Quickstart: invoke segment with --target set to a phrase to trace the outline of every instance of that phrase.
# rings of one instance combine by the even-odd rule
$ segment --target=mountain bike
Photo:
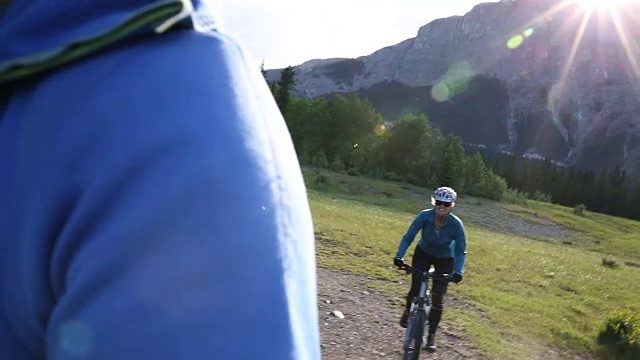
[[[436,280],[451,281],[451,274],[435,274],[432,267],[427,271],[423,272],[405,263],[400,269],[404,269],[407,274],[415,273],[421,276],[422,280],[419,293],[413,300],[409,311],[409,315],[407,325],[407,329],[404,336],[403,351],[404,351],[403,360],[418,360],[419,358],[425,329],[427,325],[429,312],[431,308],[430,304],[428,284],[428,279]]]

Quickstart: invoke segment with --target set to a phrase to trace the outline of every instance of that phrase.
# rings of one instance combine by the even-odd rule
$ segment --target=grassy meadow
[[[454,212],[464,221],[468,240],[468,253],[464,280],[460,285],[451,284],[443,320],[446,325],[467,338],[490,359],[525,358],[551,350],[565,354],[595,354],[598,350],[596,338],[603,323],[612,311],[640,305],[640,223],[628,220],[587,212],[582,217],[573,214],[573,209],[530,201],[523,205],[501,203],[465,196],[459,198]],[[410,278],[391,266],[400,239],[417,213],[426,206],[429,194],[428,190],[401,183],[386,182],[334,173],[325,170],[305,169],[305,179],[314,220],[318,266],[349,271],[371,277],[370,286],[397,297],[398,315]],[[616,266],[603,266],[603,258],[614,261]],[[410,260],[417,238],[404,258]]]

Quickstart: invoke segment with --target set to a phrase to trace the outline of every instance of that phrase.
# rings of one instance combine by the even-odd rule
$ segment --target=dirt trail
[[[373,290],[365,284],[369,279],[363,276],[346,272],[317,268],[318,281],[319,323],[321,335],[322,359],[327,360],[341,360],[402,359],[402,339],[405,331],[398,324],[402,309],[399,305],[391,306],[403,299]],[[445,300],[445,313],[437,335],[437,349],[436,353],[421,352],[420,359],[485,359],[481,352],[468,341],[447,326],[446,315],[447,308],[466,308],[473,312],[462,300],[447,296]],[[590,360],[595,358],[586,354],[580,355],[572,354],[562,350],[541,345],[540,347],[531,347],[526,360]],[[343,314],[345,318],[339,318],[332,313],[337,310]],[[409,284],[396,285],[404,291]]]
[[[319,323],[321,332],[322,358],[330,360],[365,359],[401,359],[402,355],[401,349],[404,330],[398,324],[402,309],[391,305],[390,301],[399,301],[394,297],[371,290],[365,284],[366,278],[350,273],[318,268]],[[445,318],[437,335],[438,350],[434,353],[422,353],[420,358],[429,359],[482,359],[482,355],[467,342],[447,329]],[[343,313],[344,318],[337,317],[332,313],[337,310]],[[450,297],[445,300],[449,306],[454,306]]]

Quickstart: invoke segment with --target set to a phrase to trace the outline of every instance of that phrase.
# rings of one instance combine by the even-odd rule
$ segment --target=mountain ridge
[[[632,39],[640,35],[640,25],[631,10],[618,16],[621,30],[617,30],[613,18],[602,13],[594,14],[585,22],[587,12],[583,5],[576,2],[560,2],[552,0],[517,0],[477,4],[465,15],[437,19],[419,28],[416,36],[356,58],[314,59],[294,67],[296,71],[295,94],[308,97],[322,96],[336,93],[356,93],[367,98],[391,121],[410,108],[422,110],[440,129],[461,136],[464,142],[482,144],[492,151],[503,151],[540,156],[562,164],[596,168],[619,166],[631,174],[640,175],[640,123],[634,115],[640,113],[640,103],[638,99],[637,50],[623,45],[621,38]],[[475,129],[489,134],[481,142],[474,139]],[[267,70],[267,79],[277,80],[278,69]],[[482,91],[492,82],[497,93],[493,94]],[[385,100],[386,96],[395,99],[393,105]],[[394,90],[403,93],[402,97],[394,95]],[[574,38],[582,32],[579,44]],[[639,4],[628,5],[640,10]],[[456,127],[450,123],[465,124]]]

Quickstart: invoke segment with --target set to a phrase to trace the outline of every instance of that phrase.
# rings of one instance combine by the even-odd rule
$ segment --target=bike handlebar
[[[398,269],[402,269],[406,271],[407,274],[414,273],[418,274],[424,278],[427,279],[427,278],[438,279],[448,280],[448,281],[452,280],[452,275],[450,274],[445,274],[447,273],[441,274],[431,273],[428,271],[422,271],[413,267],[412,266],[405,263],[400,267],[398,267]]]

